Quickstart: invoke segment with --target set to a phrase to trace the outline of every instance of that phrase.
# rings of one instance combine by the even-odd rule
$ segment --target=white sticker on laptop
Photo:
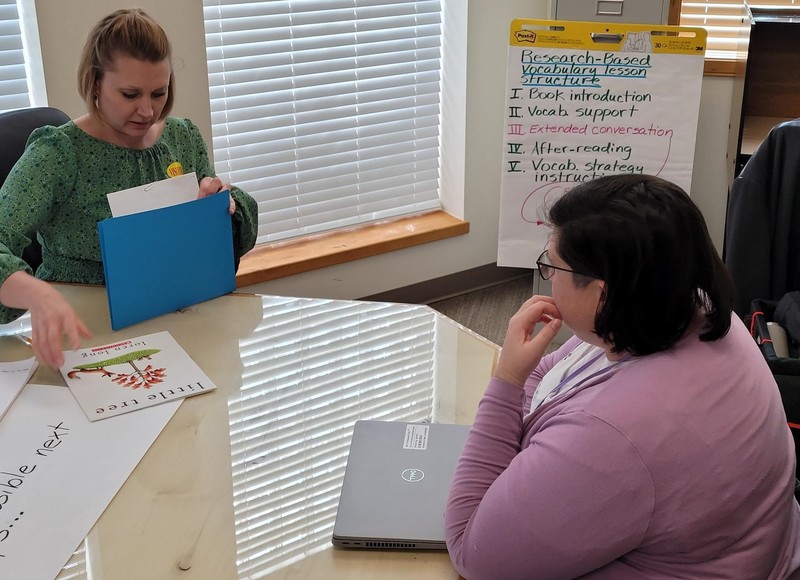
[[[408,424],[406,428],[405,436],[403,445],[403,449],[426,450],[428,445],[429,425],[415,424]]]

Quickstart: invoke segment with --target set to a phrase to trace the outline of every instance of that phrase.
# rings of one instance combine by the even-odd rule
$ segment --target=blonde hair
[[[140,8],[118,10],[101,19],[90,32],[82,51],[78,71],[78,92],[85,102],[90,113],[97,113],[95,89],[97,82],[101,80],[106,70],[113,70],[115,57],[121,54],[143,61],[155,63],[171,58],[171,47],[168,37],[160,25]],[[167,99],[159,120],[164,119],[171,111],[174,101],[174,73],[170,71]]]

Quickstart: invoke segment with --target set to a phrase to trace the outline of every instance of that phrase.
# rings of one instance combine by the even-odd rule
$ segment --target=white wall
[[[118,0],[35,0],[48,98],[48,104],[61,109],[75,119],[85,113],[85,106],[77,91],[77,68],[81,50],[89,31],[102,17],[119,8],[137,7],[145,10],[164,28],[173,45],[173,62],[177,83],[174,114],[191,118],[210,144],[211,127],[202,5],[202,0],[137,0],[130,3]]]
[[[694,163],[691,195],[705,216],[712,238],[721,254],[724,235],[725,214],[727,201],[729,161],[726,159],[733,87],[733,79],[728,77],[705,77],[702,84],[701,100]]]
[[[466,131],[465,135],[464,216],[471,224],[470,234],[253,286],[245,290],[283,295],[355,298],[371,295],[494,262],[496,258],[503,119],[505,103],[505,69],[508,28],[513,17],[547,18],[549,0],[468,0]],[[103,15],[126,4],[111,0],[36,0],[49,103],[79,117],[85,109],[77,94],[75,75],[78,55],[87,31]],[[727,133],[731,102],[732,80],[723,78],[705,78],[703,84],[694,171],[691,194],[706,216],[713,239],[721,249],[727,191],[726,162]],[[161,23],[171,38],[177,63],[177,100],[175,114],[190,117],[199,127],[210,144],[210,126],[201,0],[139,0],[136,5],[145,9]]]

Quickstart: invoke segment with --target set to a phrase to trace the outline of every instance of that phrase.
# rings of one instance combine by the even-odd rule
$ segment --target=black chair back
[[[36,107],[0,113],[0,166],[0,183],[4,183],[12,168],[24,151],[28,139],[31,133],[37,128],[47,125],[59,126],[70,120],[69,116],[58,109],[50,107]],[[22,257],[30,265],[34,272],[41,263],[41,249],[36,236],[36,232],[28,232],[27,234],[32,240],[31,244],[25,249]]]

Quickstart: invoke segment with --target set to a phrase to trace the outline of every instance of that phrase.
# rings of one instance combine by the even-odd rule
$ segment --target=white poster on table
[[[67,388],[29,384],[24,388],[0,424],[0,579],[50,579],[56,577],[179,406],[180,400],[95,423],[89,421]]]
[[[671,26],[514,19],[511,25],[509,41],[501,187],[498,265],[533,268],[551,232],[545,218],[549,206],[573,186],[601,176],[624,173],[657,175],[675,183],[686,191],[690,191],[703,72],[706,35],[705,29]]]
[[[34,356],[25,360],[0,363],[0,420],[3,417],[36,369],[38,364]]]

